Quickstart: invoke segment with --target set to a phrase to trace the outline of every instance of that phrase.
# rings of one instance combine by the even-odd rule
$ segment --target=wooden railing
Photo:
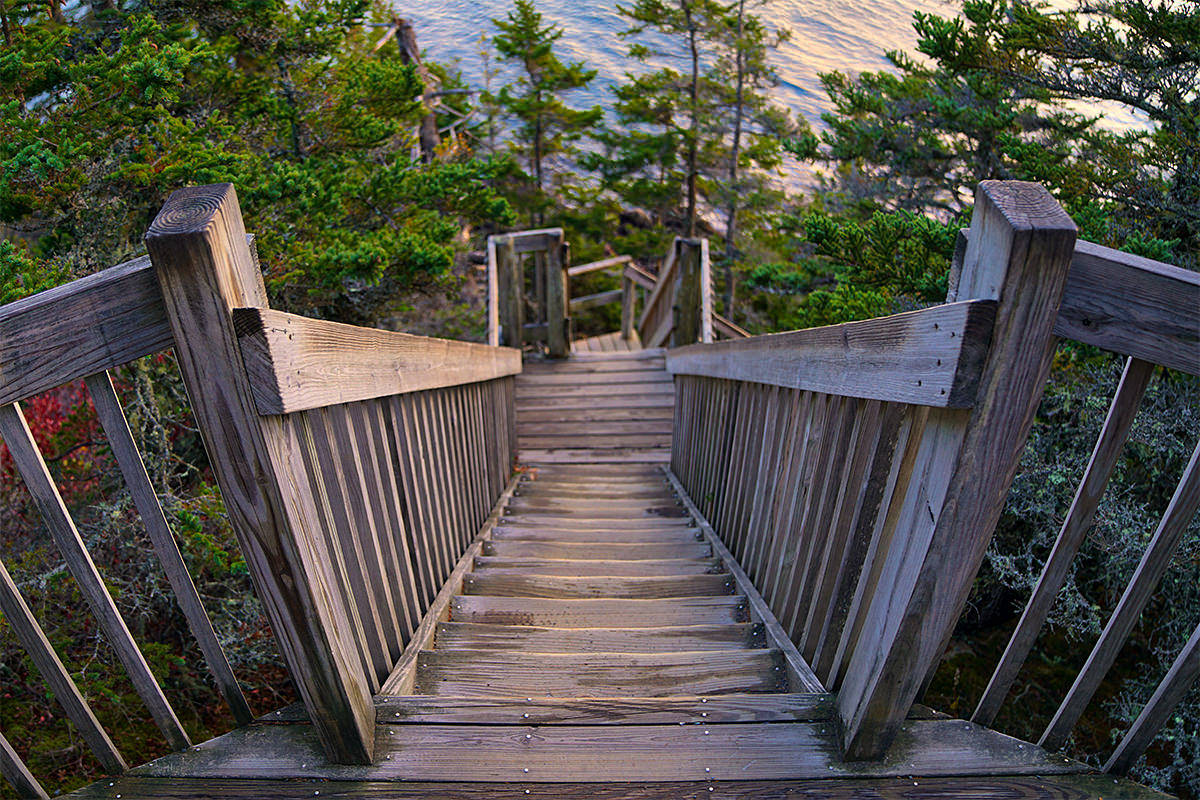
[[[632,256],[620,255],[572,267],[569,263],[569,249],[560,228],[499,234],[488,238],[488,343],[518,347],[545,342],[547,355],[557,358],[569,353],[571,334],[571,315],[584,309],[616,302],[621,302],[621,336],[629,342],[637,338],[644,347],[679,346],[696,342],[712,342],[716,333],[726,338],[744,338],[750,334],[714,311],[708,240],[675,237],[656,276],[636,265]],[[621,288],[572,298],[569,279],[615,269],[621,277]],[[523,254],[533,254],[533,266],[528,275],[521,262]]]
[[[188,574],[136,449],[106,370],[172,347],[244,558],[293,680],[329,755],[342,763],[369,763],[373,751],[375,711],[372,698],[396,664],[439,590],[509,484],[516,447],[513,377],[522,367],[516,350],[346,326],[270,310],[251,240],[245,234],[233,187],[221,185],[179,191],[163,207],[147,237],[150,255],[0,308],[0,434],[89,605],[169,744],[178,750],[191,744],[110,598],[21,415],[19,401],[83,376],[114,454],[190,627],[239,725],[252,717]],[[0,608],[99,762],[112,773],[126,766],[50,645],[11,579],[0,563]],[[36,781],[2,738],[0,764],[13,784],[37,797]]]
[[[846,758],[882,757],[942,655],[997,522],[1046,380],[1056,337],[1061,335],[1194,373],[1200,363],[1198,275],[1075,240],[1075,226],[1043,189],[1033,184],[987,182],[978,191],[971,233],[962,239],[947,305],[880,319],[674,350],[667,357],[678,386],[672,470],[741,563],[825,686],[836,691]],[[975,719],[988,724],[1037,632],[1088,521],[1150,369],[1132,360],[1060,544]],[[1197,503],[1197,470],[1194,456],[1170,508],[1114,617],[1042,744],[1059,746],[1123,642]],[[1195,635],[1109,766],[1123,769],[1143,749],[1198,668]]]

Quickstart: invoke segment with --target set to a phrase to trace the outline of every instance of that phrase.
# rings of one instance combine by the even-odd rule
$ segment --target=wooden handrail
[[[308,318],[266,308],[234,308],[233,320],[259,414],[282,414],[355,401],[490,380],[517,374],[522,370],[519,350],[373,329]]]
[[[567,271],[569,277],[575,277],[597,271],[608,269],[612,267],[626,265],[633,261],[632,256],[624,255],[620,255],[614,257],[574,266],[569,267]]]
[[[754,382],[837,395],[950,408],[965,408],[972,405],[982,363],[987,352],[996,303],[984,300],[944,305],[888,317],[716,343],[691,345],[667,351],[667,369],[672,373]]]

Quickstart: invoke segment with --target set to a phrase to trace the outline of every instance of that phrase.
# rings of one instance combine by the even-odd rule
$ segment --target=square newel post
[[[565,242],[562,231],[558,229],[556,237],[552,236],[548,242],[545,261],[546,267],[545,281],[547,334],[547,352],[551,358],[565,358],[569,353],[569,290],[567,270],[569,266],[569,245]]]
[[[285,431],[281,417],[259,415],[243,363],[231,312],[234,307],[267,307],[262,277],[249,250],[235,190],[229,183],[184,189],[172,194],[151,225],[146,240],[174,337],[174,348],[191,404],[229,515],[255,585],[290,672],[329,758],[343,764],[370,764],[373,755],[375,713],[369,685],[349,638],[349,628],[312,496],[298,488],[308,485],[298,442]]]
[[[712,341],[711,304],[712,300],[711,279],[707,239],[678,239],[677,244],[677,285],[674,302],[676,321],[671,344],[676,347],[694,343]]]
[[[905,475],[906,491],[896,491],[888,517],[897,521],[855,652],[839,691],[837,705],[845,759],[877,760],[886,753],[918,694],[924,678],[939,659],[963,607],[998,520],[1044,388],[1056,340],[1052,333],[1074,249],[1076,226],[1043,186],[1031,183],[987,181],[977,189],[970,237],[957,287],[957,300],[992,300],[997,302],[992,338],[981,373],[974,405],[969,409],[930,409],[918,450]]]

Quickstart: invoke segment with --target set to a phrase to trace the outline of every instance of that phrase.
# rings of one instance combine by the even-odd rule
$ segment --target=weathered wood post
[[[487,242],[486,305],[485,311],[487,344],[491,346],[500,346],[500,328],[499,271],[496,236],[489,236]]]
[[[569,292],[567,270],[569,266],[569,247],[560,228],[555,236],[548,236],[548,241],[545,262],[545,307],[547,330],[547,347],[548,355],[553,358],[564,358],[569,354],[568,311]]]
[[[248,247],[236,194],[231,184],[187,188],[173,193],[152,223],[146,239],[174,337],[174,349],[198,425],[232,523],[253,580],[292,677],[328,756],[337,763],[369,764],[373,755],[375,715],[370,689],[348,633],[350,629],[315,506],[307,484],[299,442],[286,432],[281,417],[259,415],[244,366],[231,313],[235,307],[267,307],[263,280]]]
[[[676,320],[672,341],[673,346],[680,346],[700,341],[712,342],[711,279],[707,239],[679,239],[678,244],[677,286],[674,301]]]
[[[998,301],[990,348],[981,373],[975,405],[970,409],[931,409],[914,462],[903,477],[909,486],[893,498],[896,527],[859,639],[860,643],[839,690],[837,704],[845,758],[879,760],[890,746],[930,669],[939,659],[963,607],[1000,514],[1048,375],[1056,339],[1052,332],[1077,237],[1075,224],[1043,187],[1032,183],[988,181],[978,187],[969,243],[957,289],[957,300],[985,299]]]
[[[513,237],[510,235],[497,238],[496,250],[498,285],[500,336],[504,345],[517,348],[522,348],[522,335],[524,323],[523,278],[520,259],[517,253]]]
[[[627,341],[632,340],[634,334],[636,293],[636,286],[630,277],[622,274],[622,300],[621,337]]]

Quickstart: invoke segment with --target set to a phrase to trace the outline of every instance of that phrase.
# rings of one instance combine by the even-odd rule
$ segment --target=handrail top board
[[[516,253],[534,252],[544,250],[563,239],[564,233],[563,228],[547,228],[543,229],[525,230],[502,234],[495,234],[490,237],[499,245],[511,241]]]
[[[241,307],[233,310],[234,324],[260,415],[277,415],[361,400],[490,380],[521,372],[521,352],[515,349],[387,331],[310,318],[271,309]]]
[[[674,373],[762,383],[836,395],[939,407],[966,408],[973,403],[981,366],[986,356],[996,303],[977,300],[942,305],[880,318],[673,349],[667,352],[667,371]]]

